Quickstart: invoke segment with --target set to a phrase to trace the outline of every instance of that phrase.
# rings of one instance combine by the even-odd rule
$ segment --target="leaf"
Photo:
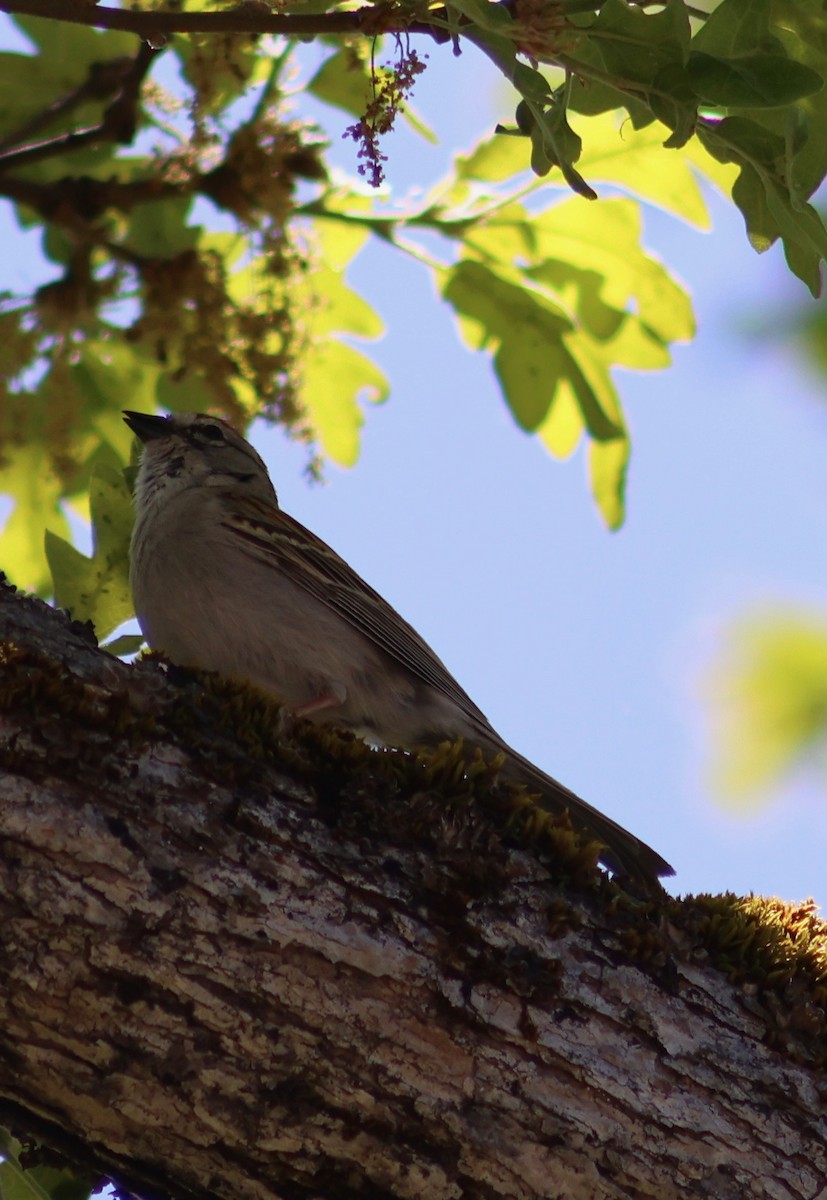
[[[164,372],[160,375],[152,407],[159,406],[177,412],[207,412],[214,403],[215,396],[208,380],[196,370],[191,370],[182,376],[177,372]]]
[[[83,397],[89,453],[102,441],[111,447],[122,464],[128,462],[132,443],[132,435],[122,419],[121,410],[125,405],[143,411],[150,411],[155,407],[157,382],[161,372],[160,367],[143,353],[140,347],[121,341],[89,338],[83,345],[77,361],[71,370],[70,378],[76,396]]]
[[[711,10],[693,38],[693,49],[727,58],[745,55],[768,48],[775,50],[780,45],[770,32],[773,21],[774,0],[727,0]]]
[[[363,224],[350,218],[350,214],[370,213],[372,207],[370,199],[354,193],[348,193],[326,201],[325,210],[333,215],[329,218],[322,216],[314,218],[313,227],[322,260],[326,265],[337,271],[343,270],[363,248],[370,235],[370,227],[367,222]],[[337,202],[341,205],[342,217],[336,218]]]
[[[745,216],[751,244],[760,252],[766,250],[779,236],[783,238],[788,261],[795,272],[807,285],[814,296],[819,296],[821,287],[821,264],[827,256],[827,230],[816,210],[792,194],[785,174],[787,167],[786,142],[756,123],[739,117],[730,117],[716,124],[699,127],[699,135],[710,153],[724,162],[734,162],[742,168],[731,194]]]
[[[343,466],[353,466],[358,459],[360,434],[364,418],[358,400],[366,392],[374,402],[385,401],[389,392],[388,380],[378,366],[356,349],[335,339],[326,339],[316,344],[306,362],[300,399],[314,434],[326,456]]]
[[[320,266],[309,275],[308,282],[315,296],[313,310],[307,314],[306,320],[315,340],[330,332],[346,332],[365,338],[377,338],[384,332],[384,325],[377,313],[365,299],[346,284],[341,272],[332,270],[326,266]]]
[[[564,300],[597,337],[605,337],[615,332],[618,323],[607,329],[594,304],[596,296],[613,310],[632,314],[663,343],[688,339],[694,334],[694,321],[688,296],[658,260],[646,254],[641,247],[641,217],[639,208],[632,200],[620,199],[602,201],[594,210],[578,200],[569,199],[534,217],[525,228],[526,245],[530,243],[534,264],[525,269],[531,279],[561,289]],[[509,226],[508,209],[498,218],[468,235],[468,243],[489,253],[497,244],[490,234],[497,235],[501,224]]]
[[[137,42],[133,34],[112,31],[100,32],[81,25],[60,25],[49,19],[17,15],[14,19],[16,24],[39,49],[39,54],[0,53],[0,134],[16,131],[32,117],[47,110],[56,102],[76,91],[89,78],[90,70],[116,59],[133,59]],[[105,105],[111,98],[111,94],[101,98],[89,97],[82,103],[54,116],[47,127],[50,136],[99,123]],[[98,149],[97,158],[114,158],[114,148],[111,144]],[[25,171],[27,178],[39,173],[30,166]]]
[[[582,411],[570,379],[560,378],[552,403],[543,421],[537,426],[536,433],[540,441],[554,457],[564,460],[571,456],[579,443],[585,428]]]
[[[693,49],[725,60],[755,55],[789,59],[792,76],[802,68],[813,72],[822,82],[827,80],[827,40],[825,36],[824,11],[821,0],[728,0],[713,11],[693,40]],[[800,98],[793,105],[771,108],[730,107],[729,115],[752,119],[773,135],[786,138],[790,120],[797,120],[799,113],[806,118],[814,134],[796,146],[788,167],[789,184],[804,200],[812,195],[827,171],[827,141],[822,132],[827,126],[827,88],[822,87]]]
[[[40,50],[43,60],[49,60],[60,70],[77,73],[82,77],[91,64],[118,57],[133,58],[136,50],[135,34],[124,31],[99,31],[89,26],[57,23],[51,18],[45,18],[15,14],[13,20],[22,31]]]
[[[35,1165],[24,1168],[20,1165],[21,1143],[5,1130],[0,1130],[0,1196],[5,1200],[86,1200],[92,1191],[92,1181],[83,1178],[80,1172],[73,1174],[69,1170],[43,1165]]]
[[[63,490],[62,482],[56,473],[47,447],[37,440],[30,440],[23,444],[5,444],[3,453],[4,463],[0,473],[0,493],[9,494],[13,500],[13,509],[0,534],[0,563],[4,572],[17,586],[43,594],[48,586],[49,576],[42,550],[44,531],[47,525],[68,533],[68,522],[60,507]]]
[[[90,508],[92,521],[93,555],[87,558],[68,542],[50,531],[46,533],[46,554],[53,578],[55,602],[70,611],[74,619],[92,621],[99,641],[134,613],[129,580],[129,543],[133,520],[131,497],[122,472],[99,465],[90,481]]]
[[[201,227],[188,227],[186,220],[192,207],[192,196],[177,196],[171,198],[135,205],[129,215],[129,222],[121,243],[128,249],[147,258],[172,258],[184,251],[193,249],[200,241]]]
[[[602,441],[592,441],[589,446],[588,457],[591,488],[599,509],[608,527],[613,530],[620,528],[625,518],[625,487],[630,451],[629,437],[623,437]]]
[[[690,79],[699,96],[706,101],[726,107],[780,107],[819,91],[824,87],[824,81],[818,73],[781,55],[754,55],[726,60],[695,51],[689,57],[687,68]]]
[[[827,627],[822,616],[793,610],[758,612],[732,630],[723,664],[716,669],[709,686],[715,713],[716,745],[714,751],[713,775],[719,789],[728,799],[741,803],[756,792],[774,786],[782,776],[819,749],[823,754],[827,740]]]
[[[468,153],[458,155],[453,162],[457,179],[463,180],[468,179],[495,182],[501,182],[519,175],[528,169],[524,143],[520,137],[512,137],[500,133],[484,139]]]
[[[568,371],[570,362],[562,344],[562,334],[571,324],[563,309],[549,297],[525,287],[517,276],[508,277],[504,271],[496,272],[482,263],[466,259],[441,273],[441,293],[457,312],[465,339],[475,348],[493,351],[495,369],[502,385],[505,398],[518,424],[527,431],[534,431],[544,419],[552,403],[558,379]]]
[[[702,229],[710,228],[708,212],[692,168],[692,160],[681,150],[663,150],[668,130],[657,121],[642,129],[636,129],[627,121],[619,124],[617,114],[611,113],[588,118],[581,116],[573,117],[574,127],[583,141],[584,151],[578,164],[589,179],[615,184]]]
[[[39,340],[37,330],[32,328],[26,318],[28,314],[22,309],[10,309],[0,313],[0,379],[7,385],[18,378],[26,369],[32,365],[37,356]]]
[[[628,120],[621,122],[614,111],[589,117],[570,113],[572,127],[581,140],[583,151],[578,161],[583,173],[590,179],[616,185],[701,228],[710,228],[709,215],[695,175],[700,163],[704,175],[717,177],[724,170],[715,160],[693,146],[680,152],[664,152],[664,143],[669,135],[669,130],[655,121],[643,129],[635,129]],[[457,179],[499,183],[517,177],[527,170],[524,145],[519,137],[498,134],[481,140],[470,152],[456,156],[454,166]]]
[[[359,49],[348,47],[328,56],[307,85],[307,90],[325,103],[342,109],[352,115],[363,116],[373,96],[369,73],[369,64]]]
[[[620,107],[626,107],[636,128],[651,122],[650,93],[656,79],[670,66],[684,64],[689,50],[691,32],[687,10],[681,0],[668,0],[661,11],[649,12],[624,0],[606,0],[595,17],[590,14],[571,14],[570,21],[578,28],[580,35],[569,58],[575,79],[571,93],[571,107],[578,111],[592,113]],[[590,79],[589,66],[597,68],[598,80]],[[611,79],[618,80],[617,86],[612,88]]]
[[[141,634],[125,634],[101,645],[101,649],[116,657],[126,658],[136,654],[144,644],[145,640]]]
[[[642,369],[665,366],[669,359],[669,343],[692,336],[694,324],[689,298],[659,262],[642,251],[639,207],[630,200],[605,201],[592,210],[573,198],[532,216],[519,204],[505,205],[465,234],[465,260],[441,273],[441,292],[457,312],[463,335],[473,348],[490,350],[507,403],[521,427],[537,434],[550,451],[561,458],[571,453],[585,429],[594,441],[608,444],[605,451],[590,453],[592,485],[600,510],[612,528],[623,520],[623,494],[629,449],[620,403],[611,373],[618,364]]]
[[[452,22],[456,22],[457,15],[465,19],[476,30],[492,35],[505,42],[505,38],[500,37],[501,33],[513,31],[514,21],[509,11],[503,6],[491,3],[487,0],[449,0],[446,9]],[[466,34],[468,30],[464,29],[462,33]]]

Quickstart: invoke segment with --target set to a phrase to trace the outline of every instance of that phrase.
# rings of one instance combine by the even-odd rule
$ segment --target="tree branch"
[[[76,183],[62,179],[43,184],[2,176],[14,169],[104,142],[130,143],[135,135],[141,86],[156,53],[144,42],[132,60],[123,58],[92,64],[85,82],[67,96],[34,116],[23,126],[6,137],[0,145],[0,194],[17,201],[29,204],[46,217],[50,216],[48,198],[61,193],[56,205],[66,207],[67,194]],[[98,125],[85,129],[62,133],[38,143],[21,147],[19,143],[90,99],[105,99],[111,95],[112,99],[106,108]],[[95,184],[87,179],[84,183],[87,201]],[[108,202],[100,201],[93,207],[96,212],[103,211]],[[101,181],[97,186],[103,191],[115,181]],[[153,181],[153,199],[157,193],[158,183]]]
[[[827,1127],[816,1055],[825,1061],[824,1013],[805,1019],[788,1003],[782,1022],[760,985],[743,991],[706,963],[710,951],[688,932],[704,910],[687,904],[641,905],[585,868],[565,885],[550,856],[510,845],[497,818],[497,789],[402,754],[370,752],[357,741],[295,723],[248,689],[166,672],[151,660],[128,666],[97,650],[86,632],[39,602],[0,590],[0,1048],[0,1118],[140,1191],[257,1200],[306,1197],[492,1198],[614,1200],[644,1195],[742,1200],[745,1195],[811,1198],[827,1185]]]
[[[86,0],[1,0],[0,10],[107,29],[133,32],[154,45],[161,38],[177,33],[226,33],[279,34],[288,36],[359,33],[370,36],[382,33],[406,32],[428,35],[438,42],[448,41],[451,36],[440,23],[447,19],[443,9],[433,11],[429,21],[412,20],[399,7],[367,5],[354,11],[296,14],[275,12],[262,0],[245,0],[231,8],[217,12],[183,12],[175,10],[138,11],[91,4]]]

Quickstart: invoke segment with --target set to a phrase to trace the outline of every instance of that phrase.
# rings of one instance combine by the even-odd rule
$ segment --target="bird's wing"
[[[541,805],[555,811],[568,808],[573,818],[608,848],[600,859],[614,871],[645,881],[674,873],[670,865],[655,851],[513,750],[501,738],[420,635],[336,553],[302,525],[275,506],[254,498],[233,496],[232,515],[224,516],[223,525],[241,538],[257,560],[278,571],[332,609],[397,662],[457,704],[475,728],[474,742],[494,753],[505,752],[504,779],[538,790]]]
[[[420,635],[328,545],[281,509],[254,498],[233,496],[233,512],[224,516],[222,524],[241,538],[258,559],[285,576],[332,609],[397,662],[453,701],[471,718],[490,729],[487,719]]]

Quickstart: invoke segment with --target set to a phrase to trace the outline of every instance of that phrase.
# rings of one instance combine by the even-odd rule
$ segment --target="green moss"
[[[827,922],[820,918],[815,902],[789,903],[773,897],[725,895],[701,895],[670,904],[670,916],[708,956],[710,963],[759,1001],[767,1021],[767,1042],[795,1059],[823,1069],[827,1064]]]

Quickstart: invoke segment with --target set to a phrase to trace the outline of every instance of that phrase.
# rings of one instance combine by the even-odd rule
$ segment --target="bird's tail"
[[[600,856],[601,864],[620,876],[647,884],[656,883],[659,877],[675,875],[674,870],[668,862],[644,842],[592,806],[497,738],[484,737],[480,739],[483,749],[506,756],[499,775],[504,781],[525,786],[529,791],[538,793],[538,803],[550,812],[557,813],[567,810],[575,828],[580,828],[602,844],[604,849]]]

